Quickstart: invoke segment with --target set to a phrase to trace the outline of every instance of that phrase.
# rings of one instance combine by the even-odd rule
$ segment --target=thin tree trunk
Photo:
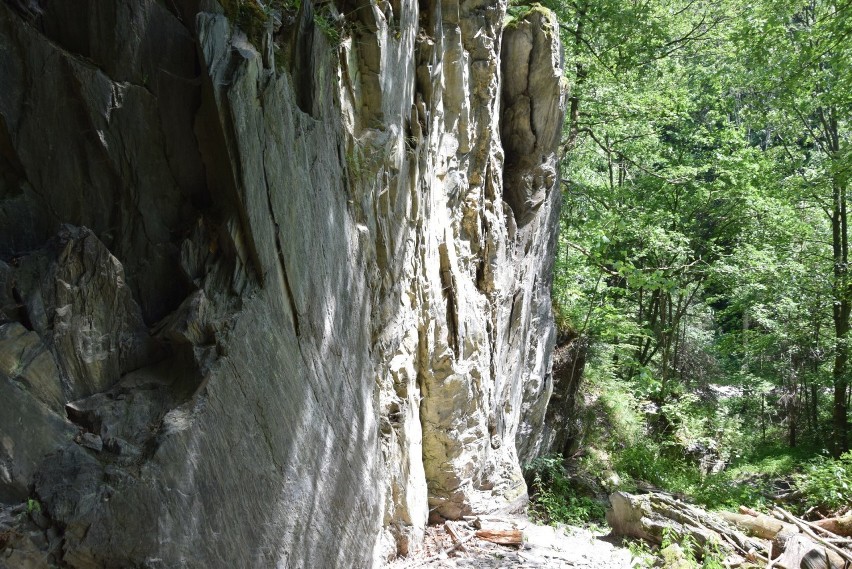
[[[574,55],[576,63],[575,66],[575,83],[572,87],[572,93],[569,99],[569,120],[568,137],[565,144],[565,150],[562,155],[567,155],[575,147],[579,131],[580,101],[579,92],[586,79],[588,73],[581,62],[580,57],[583,42],[586,13],[585,3],[577,8],[577,23],[574,33]]]
[[[812,420],[814,432],[819,428],[818,421],[819,393],[818,386],[815,382],[811,386],[811,398],[810,396],[811,408]]]
[[[846,227],[846,215],[845,192],[839,183],[834,183],[834,210],[832,218],[832,235],[834,259],[834,292],[833,319],[835,335],[833,378],[834,395],[833,406],[833,449],[836,456],[848,450],[847,424],[847,393],[848,385],[847,372],[850,305],[847,292],[847,279],[848,245],[845,233]]]
[[[812,422],[810,399],[811,388],[806,379],[802,390],[804,402],[803,400],[805,427],[807,432],[812,433],[814,432],[814,426]]]
[[[835,332],[835,353],[833,375],[834,396],[833,407],[833,450],[837,456],[848,450],[848,404],[847,400],[848,384],[847,370],[848,356],[848,334],[850,326],[850,295],[848,277],[848,239],[846,183],[835,173],[832,177],[832,186],[834,206],[832,218],[832,234],[834,265],[834,295],[833,316]],[[828,140],[829,151],[833,160],[840,160],[839,153],[838,125],[833,113],[830,109],[827,116],[821,108],[820,115]]]
[[[789,443],[790,448],[795,448],[797,445],[797,431],[798,423],[797,425],[798,413],[798,388],[794,383],[793,387],[793,391],[788,411]]]
[[[848,336],[850,325],[850,295],[848,275],[848,240],[846,183],[836,172],[831,176],[832,194],[832,208],[830,215],[832,235],[833,269],[833,301],[832,314],[834,329],[834,364],[832,372],[833,383],[832,434],[831,447],[836,456],[848,450],[848,381],[847,372],[849,348],[848,343]],[[839,129],[835,109],[831,108],[819,107],[816,112],[823,135],[814,137],[831,162],[841,161]]]

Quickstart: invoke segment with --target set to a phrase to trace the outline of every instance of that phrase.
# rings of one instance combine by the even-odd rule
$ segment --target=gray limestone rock
[[[20,342],[29,342],[30,355],[23,357],[28,368],[19,374],[25,378],[30,377],[29,384],[43,392],[42,400],[56,410],[60,410],[65,401],[105,390],[126,373],[162,356],[155,341],[151,338],[142,318],[141,312],[126,282],[123,266],[90,230],[63,224],[57,236],[40,249],[14,257],[15,267],[6,267],[6,286],[2,294],[20,322],[15,329],[19,331],[29,327],[33,332],[22,335]],[[61,380],[48,386],[41,375],[55,376],[57,371]],[[35,353],[43,345],[48,351],[40,356]]]
[[[41,340],[38,334],[28,330],[18,322],[10,322],[0,326],[0,373],[15,381],[35,398],[41,402],[54,412],[61,413],[64,402],[60,373],[53,355]]]
[[[9,503],[26,499],[28,492],[28,487],[34,474],[46,455],[55,451],[71,440],[76,431],[63,417],[52,411],[21,383],[4,372],[0,372],[0,399],[4,408],[0,416],[0,502]]]
[[[510,30],[503,30],[506,2],[302,2],[299,9],[247,0],[14,1],[0,4],[0,169],[0,400],[15,403],[0,415],[0,502],[37,498],[45,511],[43,534],[12,548],[22,558],[41,548],[66,567],[363,567],[419,548],[427,521],[523,508],[527,494],[519,465],[542,448],[554,333],[548,290],[559,208],[556,148],[564,98],[557,28],[551,15],[537,10]]]

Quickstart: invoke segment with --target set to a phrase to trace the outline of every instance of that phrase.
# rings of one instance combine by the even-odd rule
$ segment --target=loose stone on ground
[[[454,543],[445,526],[431,526],[427,528],[424,549],[416,555],[395,560],[386,564],[384,569],[458,568],[479,569],[525,568],[530,569],[556,569],[569,568],[619,569],[632,567],[632,557],[630,551],[616,545],[605,535],[581,528],[561,526],[557,528],[535,524],[524,518],[505,518],[524,533],[524,544],[519,547],[499,545],[474,537],[452,550]],[[450,523],[461,541],[476,531],[475,521]]]

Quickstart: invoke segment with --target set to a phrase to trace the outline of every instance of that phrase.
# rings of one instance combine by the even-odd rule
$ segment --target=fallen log
[[[840,567],[844,566],[846,562],[852,563],[852,552],[842,549],[836,545],[827,541],[816,534],[814,530],[810,527],[813,524],[797,518],[787,511],[777,506],[774,511],[795,525],[809,538],[813,541],[823,546],[825,553],[824,557],[828,559],[831,553],[835,554],[841,558],[844,563],[841,563]]]
[[[793,534],[798,533],[798,529],[795,525],[777,520],[776,518],[755,512],[752,514],[741,514],[723,511],[716,513],[725,521],[733,524],[742,529],[751,535],[762,539],[773,540],[780,534]]]
[[[463,545],[464,541],[458,534],[451,521],[447,520],[444,525],[447,532],[450,537],[457,548],[463,551],[467,551],[467,548]]]
[[[658,545],[662,544],[664,533],[669,533],[677,542],[687,538],[696,544],[699,555],[704,550],[718,550],[726,555],[737,554],[767,562],[768,545],[760,540],[749,537],[712,514],[670,497],[658,494],[633,495],[621,492],[617,492],[610,496],[611,507],[607,512],[607,520],[615,535],[639,538]]]
[[[751,535],[770,541],[769,560],[776,560],[785,550],[787,541],[793,536],[799,533],[799,529],[796,525],[782,521],[774,517],[763,514],[749,508],[741,506],[739,514],[725,511],[718,512],[719,516],[726,521],[739,527]],[[778,567],[784,567],[779,562],[775,561]]]
[[[852,522],[852,520],[808,522],[794,516],[782,508],[776,507],[772,513],[775,518],[741,506],[740,513],[722,512],[716,515],[662,494],[634,495],[618,492],[610,497],[611,507],[607,512],[607,519],[613,530],[613,534],[643,539],[653,544],[661,545],[667,534],[670,542],[695,543],[695,555],[701,555],[709,549],[730,557],[738,554],[754,562],[761,561],[770,569],[845,569],[852,566],[852,551],[841,546],[852,543],[851,539],[842,539],[823,526]],[[732,526],[739,528],[757,537],[749,537]]]
[[[512,545],[519,546],[523,544],[523,531],[516,529],[481,529],[475,531],[475,536],[480,539],[503,545]]]
[[[814,569],[844,569],[845,565],[844,559],[835,553],[820,546],[803,534],[795,534],[785,542],[783,552],[773,563],[775,567],[793,569],[797,568]]]
[[[813,525],[821,528],[841,537],[852,537],[852,514],[846,514],[848,515],[828,518],[812,522]]]

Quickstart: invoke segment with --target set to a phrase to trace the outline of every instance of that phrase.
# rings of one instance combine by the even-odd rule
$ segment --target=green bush
[[[598,500],[580,494],[566,473],[562,456],[557,454],[538,458],[529,465],[528,472],[532,476],[530,512],[534,519],[551,524],[562,523],[576,525],[581,525],[593,522],[603,522],[605,514],[605,508]]]
[[[767,499],[762,493],[763,485],[752,480],[738,480],[727,471],[707,476],[694,488],[688,493],[698,503],[706,508],[713,510],[724,509],[735,510],[741,505],[747,505],[753,508],[763,508],[767,503]]]
[[[674,492],[687,493],[701,481],[701,474],[697,466],[686,459],[677,445],[670,445],[657,443],[649,439],[642,441],[637,441],[632,445],[621,450],[615,457],[616,470],[627,478],[644,481],[661,488]]]
[[[766,503],[763,484],[748,473],[748,468],[742,469],[738,468],[713,474],[702,475],[698,465],[684,457],[677,447],[658,444],[649,440],[624,449],[616,456],[616,467],[625,479],[641,480],[666,490],[684,495],[702,506],[710,509],[735,508],[742,504],[760,507]],[[631,490],[629,480],[625,485],[625,489]]]
[[[835,459],[818,456],[805,465],[803,472],[795,476],[797,488],[802,492],[805,507],[815,507],[825,513],[832,512],[848,506],[852,503],[852,450]]]
[[[622,538],[621,546],[626,548],[630,551],[632,558],[631,565],[633,569],[648,569],[655,566],[657,560],[656,556],[649,543],[641,539],[629,538]]]
[[[794,449],[782,444],[763,444],[751,442],[760,438],[755,426],[741,418],[740,398],[732,398],[721,405],[714,401],[683,395],[665,398],[662,405],[650,406],[647,387],[653,385],[648,371],[639,373],[640,385],[617,377],[610,367],[615,355],[611,349],[593,353],[578,394],[580,425],[576,445],[583,450],[583,457],[573,463],[592,478],[605,476],[615,470],[614,484],[607,486],[607,490],[635,491],[639,481],[683,496],[708,509],[735,508],[744,504],[758,509],[768,505],[773,480],[788,479],[813,457],[814,446],[804,444]],[[718,458],[726,461],[726,469],[719,473],[703,474],[697,457],[686,450],[694,442],[713,447]],[[663,432],[652,429],[652,421],[664,415],[670,427]]]

